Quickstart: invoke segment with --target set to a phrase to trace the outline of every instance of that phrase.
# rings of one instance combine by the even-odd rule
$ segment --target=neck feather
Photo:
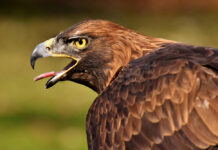
[[[128,36],[122,37],[124,36],[120,36],[116,43],[111,46],[113,58],[103,69],[99,70],[97,77],[98,82],[95,82],[99,85],[97,85],[98,93],[101,93],[111,82],[117,75],[122,67],[127,65],[129,62],[145,55],[147,55],[152,52],[159,49],[163,44],[168,43],[176,43],[173,41],[157,38],[153,38],[142,35],[134,32],[130,33],[128,31]]]

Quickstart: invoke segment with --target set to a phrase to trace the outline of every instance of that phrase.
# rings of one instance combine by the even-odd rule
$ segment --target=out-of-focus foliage
[[[89,107],[97,94],[85,87],[71,82],[65,82],[59,83],[50,89],[46,90],[44,85],[46,81],[33,82],[33,77],[41,73],[53,70],[58,71],[65,67],[69,60],[51,58],[39,60],[34,71],[31,68],[29,62],[31,53],[34,47],[39,43],[55,35],[62,30],[79,21],[86,19],[103,19],[110,20],[132,29],[150,36],[159,37],[180,41],[191,44],[218,47],[218,12],[193,12],[179,13],[167,12],[159,13],[128,11],[123,12],[118,10],[112,10],[104,12],[94,9],[85,9],[75,8],[75,10],[67,9],[69,7],[59,7],[58,3],[64,3],[58,0],[54,5],[51,1],[42,2],[22,0],[20,4],[18,1],[12,1],[8,7],[3,7],[9,2],[1,4],[0,17],[0,67],[1,71],[0,76],[0,150],[79,150],[83,150],[87,149],[85,130],[85,118]],[[45,6],[40,9],[41,4]],[[44,8],[48,5],[48,9]],[[139,0],[135,3],[141,2]]]

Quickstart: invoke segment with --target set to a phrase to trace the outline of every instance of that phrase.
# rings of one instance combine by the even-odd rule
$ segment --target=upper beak
[[[54,42],[54,38],[52,38],[44,42],[37,45],[31,55],[31,60],[30,60],[32,68],[34,69],[35,63],[38,58],[45,57],[54,56],[54,54],[53,54],[49,51],[52,47]]]
[[[30,59],[31,63],[31,66],[34,70],[35,64],[35,63],[38,58],[51,56],[51,55],[48,51],[45,46],[45,42],[42,42],[44,43],[40,43],[39,46],[38,44],[32,53],[31,56],[31,61]]]
[[[54,46],[54,42],[55,38],[52,38],[48,40],[37,45],[31,55],[31,60],[30,60],[32,68],[34,69],[35,63],[38,58],[49,57],[49,56],[54,57],[59,57],[72,58],[74,57],[65,54],[57,53],[52,52],[53,46]],[[76,60],[75,57],[74,59]]]

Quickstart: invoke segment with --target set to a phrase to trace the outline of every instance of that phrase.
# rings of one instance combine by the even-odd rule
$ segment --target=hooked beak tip
[[[51,56],[51,55],[47,50],[45,44],[46,46],[46,42],[42,42],[44,43],[41,43],[38,45],[36,47],[33,52],[32,52],[30,61],[32,69],[34,69],[35,65],[35,63],[38,58]]]
[[[32,69],[34,70],[35,64],[36,59],[33,57],[32,56],[30,61]]]

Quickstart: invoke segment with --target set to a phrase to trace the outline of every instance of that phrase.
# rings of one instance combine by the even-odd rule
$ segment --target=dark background
[[[0,2],[0,103],[0,150],[83,150],[87,149],[85,130],[85,119],[87,111],[97,94],[86,87],[70,82],[65,82],[59,83],[50,89],[45,89],[46,80],[37,82],[33,82],[33,78],[38,74],[54,70],[59,71],[66,66],[67,60],[63,59],[43,59],[38,61],[34,72],[31,68],[29,62],[31,52],[37,44],[48,39],[73,24],[86,19],[102,19],[109,20],[150,36],[170,39],[196,45],[218,47],[218,0],[116,0],[76,0],[72,1],[62,0],[13,0],[1,1]]]

